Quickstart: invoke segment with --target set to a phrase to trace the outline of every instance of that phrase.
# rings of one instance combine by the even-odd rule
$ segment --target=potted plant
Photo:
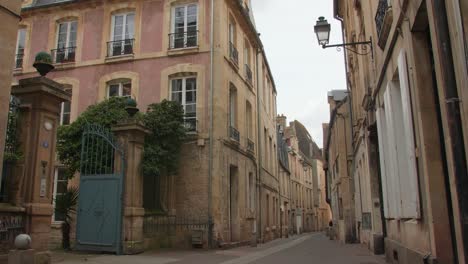
[[[132,98],[128,98],[126,101],[126,105],[125,109],[129,115],[130,117],[134,117],[136,113],[140,112],[139,111],[139,109],[137,107],[137,101]]]
[[[46,76],[47,72],[48,73],[55,68],[54,67],[52,64],[52,59],[51,55],[46,52],[38,52],[35,57],[35,61],[33,65],[40,74],[42,76]]]
[[[70,249],[70,230],[72,218],[74,213],[76,213],[76,207],[78,199],[78,188],[74,187],[68,187],[67,192],[62,195],[58,196],[55,200],[55,214],[63,217],[63,221],[61,226],[62,236],[62,247],[67,250]]]

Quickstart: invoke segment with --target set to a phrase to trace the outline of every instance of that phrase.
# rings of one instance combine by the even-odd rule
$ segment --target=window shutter
[[[394,217],[390,209],[390,203],[388,191],[389,185],[389,181],[387,172],[389,164],[388,165],[389,159],[386,146],[387,135],[386,134],[386,125],[385,127],[386,121],[385,112],[383,108],[379,107],[376,112],[378,131],[379,150],[380,154],[379,156],[380,160],[381,181],[383,198],[384,214],[385,218],[390,218]]]
[[[414,140],[413,121],[412,116],[411,101],[405,52],[403,50],[398,57],[398,67],[400,83],[401,97],[403,117],[403,126],[406,143],[398,147],[402,148],[402,152],[406,159],[407,165],[401,175],[404,179],[401,186],[402,212],[402,217],[407,218],[420,218],[419,193],[418,179],[416,167],[415,147]]]

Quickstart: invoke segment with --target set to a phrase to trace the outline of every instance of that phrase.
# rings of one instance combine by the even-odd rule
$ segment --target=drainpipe
[[[212,186],[213,164],[213,147],[214,142],[213,137],[214,137],[213,130],[214,116],[213,118],[214,88],[214,31],[214,0],[211,0],[210,37],[210,82],[209,105],[209,113],[210,117],[209,122],[209,154],[208,177],[208,227],[208,238],[209,248],[213,248],[213,231],[212,202]]]
[[[257,238],[263,238],[262,221],[262,214],[261,205],[262,195],[261,176],[262,164],[261,131],[261,126],[260,128],[261,121],[261,117],[260,113],[261,109],[260,104],[260,84],[259,63],[258,59],[261,52],[261,48],[257,49],[256,63],[256,67],[257,89],[257,138],[258,148],[257,153],[258,153],[257,157],[258,162],[257,173],[257,186],[256,191],[258,191],[259,196],[256,195],[259,199],[257,206],[258,223],[257,224]]]
[[[460,105],[460,100],[458,93],[453,58],[453,53],[451,47],[448,22],[445,3],[447,1],[435,0],[428,1],[428,8],[432,7],[433,17],[433,22],[431,25],[431,31],[433,47],[439,47],[433,51],[437,52],[438,62],[441,72],[438,78],[443,90],[444,102],[446,106],[447,131],[445,131],[446,136],[450,137],[450,144],[446,144],[447,150],[452,153],[454,175],[459,206],[460,218],[458,220],[461,225],[462,240],[464,245],[464,252],[458,252],[465,256],[465,260],[468,259],[468,248],[466,243],[468,243],[468,227],[466,226],[468,211],[468,192],[465,191],[468,187],[468,172],[466,160],[466,153],[463,136],[463,125],[461,120]],[[453,249],[457,249],[456,244]]]

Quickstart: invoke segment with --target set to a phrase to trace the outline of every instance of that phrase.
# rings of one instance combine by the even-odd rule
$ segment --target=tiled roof
[[[31,6],[29,6],[33,8],[36,7],[47,6],[56,4],[61,3],[68,2],[72,2],[76,0],[35,0]]]

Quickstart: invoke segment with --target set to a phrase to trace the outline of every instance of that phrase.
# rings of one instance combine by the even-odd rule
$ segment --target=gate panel
[[[122,189],[124,174],[124,151],[115,140],[111,133],[104,128],[96,125],[87,125],[83,134],[80,177],[80,187],[78,207],[77,230],[77,249],[82,250],[103,251],[121,253],[122,211]]]

